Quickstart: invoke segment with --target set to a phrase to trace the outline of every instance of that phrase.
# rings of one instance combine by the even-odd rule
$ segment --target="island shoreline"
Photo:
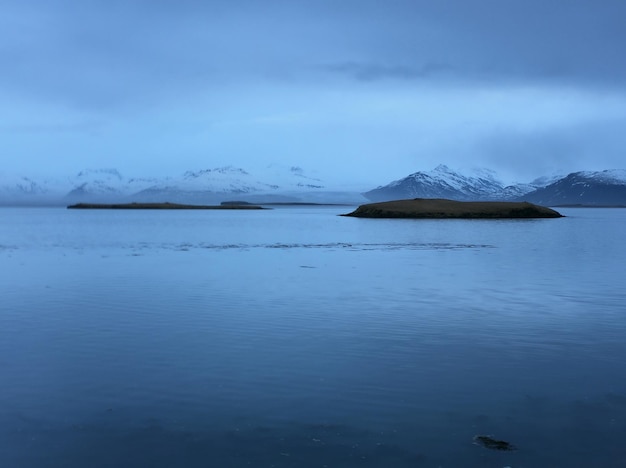
[[[161,203],[134,203],[109,204],[93,203],[80,203],[67,206],[67,209],[105,209],[138,210],[262,210],[271,209],[256,205],[197,205],[170,203],[169,202]]]
[[[552,209],[526,202],[497,202],[493,201],[481,202],[466,202],[443,199],[429,199],[417,198],[413,199],[399,200],[361,205],[354,211],[340,216],[367,218],[425,219],[522,219],[545,218],[559,218],[564,216]]]

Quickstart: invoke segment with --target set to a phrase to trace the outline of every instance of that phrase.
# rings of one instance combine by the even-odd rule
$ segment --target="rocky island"
[[[164,203],[134,203],[112,204],[86,203],[80,203],[67,206],[68,209],[149,209],[172,210],[187,210],[191,209],[208,210],[253,210],[268,209],[257,205],[245,204],[211,205],[195,205],[172,203],[166,202]]]
[[[563,217],[560,213],[549,208],[525,202],[464,202],[445,199],[431,199],[417,198],[360,205],[354,212],[342,215],[345,216],[368,218],[406,218],[429,219],[500,219],[523,218],[554,218]]]

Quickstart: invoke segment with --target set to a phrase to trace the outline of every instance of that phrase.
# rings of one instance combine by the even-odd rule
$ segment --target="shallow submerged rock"
[[[486,435],[476,435],[473,439],[475,444],[491,450],[510,451],[516,450],[516,447],[510,443],[502,440],[497,440],[490,436]]]
[[[465,219],[502,219],[525,218],[558,218],[563,216],[559,213],[549,208],[525,202],[464,202],[445,199],[425,199],[418,198],[414,199],[400,200],[361,205],[354,211],[343,216],[370,218],[409,218],[442,219],[454,218]]]

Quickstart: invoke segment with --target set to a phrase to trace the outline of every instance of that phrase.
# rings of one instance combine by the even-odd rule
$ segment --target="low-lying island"
[[[80,203],[67,206],[68,209],[148,209],[171,210],[187,210],[191,209],[204,210],[257,210],[268,209],[261,206],[248,204],[209,205],[195,205],[171,203],[166,202],[164,203],[134,203],[112,204],[86,203]]]
[[[412,199],[391,201],[361,205],[355,211],[341,216],[368,218],[404,218],[427,219],[495,219],[530,218],[558,218],[563,216],[559,213],[549,208],[525,202],[464,202],[445,199],[418,199]]]

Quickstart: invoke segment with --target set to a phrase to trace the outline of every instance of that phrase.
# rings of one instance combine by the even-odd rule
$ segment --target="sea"
[[[626,209],[558,208],[564,218],[527,220],[439,220],[361,219],[338,216],[354,209],[346,206],[288,206],[265,210],[68,210],[64,208],[0,208],[0,468],[174,468],[307,467],[456,468],[626,468]]]

